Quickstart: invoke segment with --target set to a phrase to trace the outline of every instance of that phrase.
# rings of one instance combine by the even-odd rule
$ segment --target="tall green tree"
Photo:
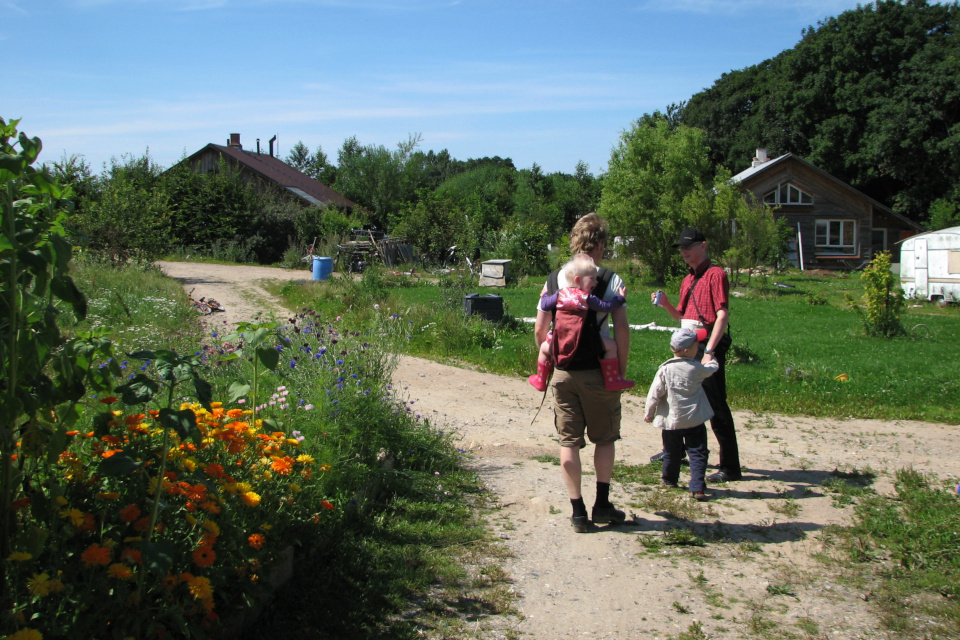
[[[960,8],[956,2],[931,3],[926,0],[882,0],[863,4],[805,30],[797,46],[749,68],[724,74],[712,87],[692,97],[681,109],[680,122],[706,130],[712,160],[735,173],[748,167],[755,147],[766,147],[774,155],[792,152],[918,222],[924,218],[932,201],[957,192],[960,181],[960,69]]]
[[[322,147],[318,145],[315,151],[311,152],[309,147],[299,140],[284,160],[289,165],[311,178],[317,180],[326,185],[332,185],[336,177],[336,168],[329,163],[327,154],[323,151]]]
[[[631,245],[660,283],[681,266],[672,245],[681,229],[699,218],[701,223],[710,215],[710,191],[713,175],[702,130],[681,125],[674,127],[662,113],[656,113],[639,119],[631,128],[623,133],[617,146],[612,152],[608,172],[604,179],[599,213],[608,220],[614,233],[634,238]]]
[[[407,140],[399,143],[394,152],[381,145],[362,146],[356,137],[347,138],[338,153],[338,167],[336,180],[333,186],[335,190],[364,207],[369,213],[370,223],[381,229],[389,229],[394,221],[398,220],[400,212],[406,204],[415,201],[420,176],[414,172],[407,172],[407,165],[421,138],[419,134],[411,134]]]

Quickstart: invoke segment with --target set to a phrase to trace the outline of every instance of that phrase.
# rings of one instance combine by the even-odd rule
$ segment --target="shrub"
[[[905,305],[903,294],[891,269],[891,252],[883,252],[876,255],[862,273],[861,278],[865,284],[865,291],[863,297],[863,307],[856,305],[851,296],[847,293],[848,300],[861,318],[866,333],[871,336],[892,337],[905,335],[906,331],[900,320],[900,314]]]

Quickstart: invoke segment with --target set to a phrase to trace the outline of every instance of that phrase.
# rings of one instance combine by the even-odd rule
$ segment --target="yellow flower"
[[[244,493],[248,492],[252,490],[252,485],[247,482],[239,482],[234,485],[237,492]]]
[[[196,518],[190,514],[188,512],[185,516],[185,518],[190,525],[192,526],[196,526],[198,522]]]
[[[308,465],[314,463],[314,458],[307,454],[302,454],[296,457],[297,462]]]
[[[27,582],[28,589],[32,595],[43,597],[49,594],[49,574],[45,573],[37,574],[35,573]]]
[[[292,483],[288,486],[290,490],[295,493],[299,493],[302,489],[300,485],[296,483]]]
[[[191,577],[188,581],[188,587],[189,591],[193,597],[199,600],[207,600],[212,598],[213,594],[213,589],[209,579],[205,577]]]
[[[120,563],[113,563],[108,568],[108,573],[111,577],[123,580],[131,579],[133,572],[127,565]]]
[[[54,500],[61,506],[65,506],[69,503],[68,502],[63,496],[59,496]]]
[[[272,530],[272,525],[268,524],[269,523],[264,523],[260,525],[260,529],[265,531],[269,531]]]
[[[6,636],[4,640],[43,640],[43,636],[41,632],[33,629],[26,628],[17,631],[10,635]]]
[[[19,552],[15,551],[10,554],[7,559],[9,561],[20,562],[29,560],[33,558],[32,554],[24,552]]]
[[[271,471],[267,470],[265,470],[262,475],[263,479],[268,481],[272,479],[272,475]]]
[[[251,507],[255,507],[259,505],[261,500],[261,496],[253,491],[249,491],[241,494],[241,499],[246,505]]]
[[[322,463],[319,468],[321,472],[326,472],[331,470],[331,465],[326,463]]]
[[[186,458],[183,460],[183,464],[187,471],[191,472],[195,471],[197,465],[195,460],[192,458]]]
[[[220,536],[220,529],[216,522],[212,520],[205,520],[202,526],[203,529],[214,536]]]
[[[60,518],[68,518],[73,526],[78,527],[84,524],[83,512],[81,510],[74,508],[66,509],[60,513]]]

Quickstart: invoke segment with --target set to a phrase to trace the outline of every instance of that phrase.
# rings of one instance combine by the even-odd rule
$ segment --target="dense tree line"
[[[248,180],[224,160],[215,171],[199,175],[184,161],[164,170],[146,154],[114,159],[96,176],[80,156],[64,157],[50,168],[76,194],[77,207],[68,227],[81,246],[96,254],[121,261],[134,256],[149,259],[174,252],[244,262],[277,263],[289,248],[302,249],[315,238],[332,242],[345,239],[353,228],[374,228],[404,237],[420,252],[441,257],[445,248],[458,244],[473,253],[517,260],[515,273],[542,272],[548,268],[547,247],[566,233],[577,216],[598,206],[601,184],[584,163],[578,163],[574,174],[546,173],[535,163],[531,169],[517,169],[509,158],[453,159],[448,151],[421,151],[419,135],[412,135],[394,150],[378,145],[363,145],[354,137],[347,138],[337,153],[337,165],[331,164],[326,153],[297,142],[285,162],[327,184],[361,206],[353,212],[304,205],[279,190]]]
[[[790,151],[916,221],[927,221],[935,202],[941,212],[960,202],[960,10],[957,3],[932,4],[924,0],[885,0],[860,6],[805,30],[799,44],[777,56],[741,70],[726,73],[710,87],[676,109],[677,122],[704,130],[712,162],[736,173],[748,167],[757,147],[766,147],[773,157]]]

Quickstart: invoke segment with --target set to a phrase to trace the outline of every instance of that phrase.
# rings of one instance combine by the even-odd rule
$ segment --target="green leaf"
[[[186,409],[178,411],[174,411],[168,408],[159,410],[158,419],[162,426],[176,431],[181,440],[192,439],[195,443],[199,443],[202,439],[202,434],[196,424],[196,414],[190,409]]]
[[[73,309],[79,320],[85,319],[87,310],[87,302],[85,297],[69,276],[63,275],[57,275],[51,280],[50,285],[51,292],[58,298],[72,305]]]
[[[196,376],[193,381],[196,395],[197,398],[204,407],[209,408],[213,398],[213,392],[212,385],[207,381]]]
[[[276,348],[268,346],[258,346],[256,349],[256,356],[263,365],[265,367],[270,370],[276,370],[280,359],[280,355]]]
[[[121,394],[121,398],[124,403],[128,405],[133,405],[147,402],[153,398],[160,386],[153,380],[142,374],[137,374],[129,382],[116,388],[115,391]]]
[[[119,452],[108,458],[103,459],[98,468],[99,475],[106,477],[116,477],[129,475],[137,471],[143,466],[143,463],[137,461],[124,452]]]
[[[244,384],[237,382],[233,382],[228,389],[228,402],[231,404],[235,403],[241,398],[245,397],[250,392],[251,388],[251,384]]]
[[[171,542],[167,541],[146,541],[141,544],[141,557],[146,568],[157,577],[164,578],[173,565],[175,557],[176,549],[175,545]]]

